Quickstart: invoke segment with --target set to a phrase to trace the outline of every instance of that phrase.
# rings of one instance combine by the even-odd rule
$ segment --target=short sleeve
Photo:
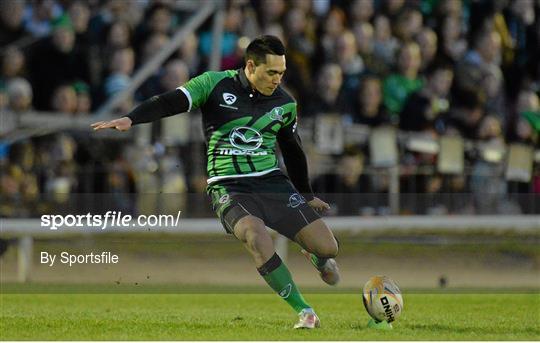
[[[189,103],[189,107],[188,112],[194,109],[200,108],[208,99],[213,90],[220,81],[227,77],[233,77],[238,72],[231,70],[218,72],[214,71],[209,71],[193,78],[183,85],[177,88],[187,96]]]
[[[182,86],[177,88],[180,90],[188,97],[189,105],[188,112],[193,109],[197,109],[204,104],[207,100],[211,91],[213,88],[214,84],[211,77],[209,71],[191,79],[186,83]]]

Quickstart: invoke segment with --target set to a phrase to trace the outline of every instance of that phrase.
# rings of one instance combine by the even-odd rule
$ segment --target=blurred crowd
[[[434,138],[455,133],[467,139],[494,144],[522,143],[538,148],[540,125],[540,0],[231,0],[225,2],[221,69],[242,68],[244,50],[251,38],[261,34],[272,34],[281,38],[287,47],[287,70],[283,85],[297,98],[300,120],[326,115],[337,115],[344,125],[361,124],[372,128],[389,125],[406,132],[417,132]],[[89,116],[108,99],[129,86],[132,75],[164,46],[200,5],[198,1],[148,0],[5,0],[0,2],[0,112],[15,115],[29,111],[50,111],[75,116]],[[67,201],[66,193],[202,192],[204,188],[204,147],[196,139],[180,144],[169,144],[163,140],[164,125],[157,124],[152,127],[150,143],[140,147],[131,142],[91,138],[87,133],[71,132],[34,138],[8,145],[0,143],[0,192],[11,205],[0,206],[0,214],[16,216],[46,211],[42,196],[49,196],[52,202]],[[467,175],[447,177],[432,170],[421,174],[422,167],[436,165],[436,155],[409,152],[401,154],[401,191],[415,193],[473,193],[477,194],[540,193],[540,180],[537,168],[530,183],[513,183],[504,180],[504,166],[483,159],[475,153],[467,153]],[[127,112],[139,102],[153,95],[173,89],[207,69],[212,49],[212,21],[208,20],[201,28],[191,34],[154,75],[117,109],[118,114]],[[347,146],[343,152],[330,157],[337,167],[331,175],[312,171],[315,191],[327,193],[384,193],[389,191],[388,177],[369,170],[369,153],[364,146]],[[495,211],[519,211],[510,205],[495,201]],[[475,204],[470,211],[482,212],[481,205]],[[121,199],[128,208],[134,199]]]

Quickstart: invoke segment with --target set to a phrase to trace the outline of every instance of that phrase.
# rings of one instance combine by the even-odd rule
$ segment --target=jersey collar
[[[241,85],[247,92],[252,93],[257,92],[253,90],[251,86],[243,68],[240,68],[238,71],[238,78]]]

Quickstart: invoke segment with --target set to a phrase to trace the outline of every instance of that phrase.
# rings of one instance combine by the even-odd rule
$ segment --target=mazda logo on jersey
[[[252,128],[248,127],[238,127],[231,131],[229,138],[231,144],[235,147],[242,150],[247,151],[252,151],[257,149],[261,146],[263,142],[263,138],[261,134],[256,130]]]
[[[223,98],[226,104],[231,105],[236,102],[237,97],[233,94],[229,93],[225,92],[227,93],[223,93]]]

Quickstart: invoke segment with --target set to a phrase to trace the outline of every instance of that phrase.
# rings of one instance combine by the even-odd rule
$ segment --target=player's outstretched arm
[[[130,129],[132,125],[132,121],[131,119],[127,117],[122,117],[124,118],[121,118],[109,121],[101,121],[91,124],[91,127],[96,131],[102,129],[113,128],[119,131],[126,131]]]
[[[189,107],[189,101],[186,95],[181,90],[177,89],[176,90],[164,93],[150,98],[145,101],[135,108],[128,114],[124,117],[109,121],[102,121],[91,124],[91,127],[95,130],[110,128],[116,129],[120,131],[125,131],[130,129],[134,125],[144,123],[148,123],[159,119],[188,111]]]

